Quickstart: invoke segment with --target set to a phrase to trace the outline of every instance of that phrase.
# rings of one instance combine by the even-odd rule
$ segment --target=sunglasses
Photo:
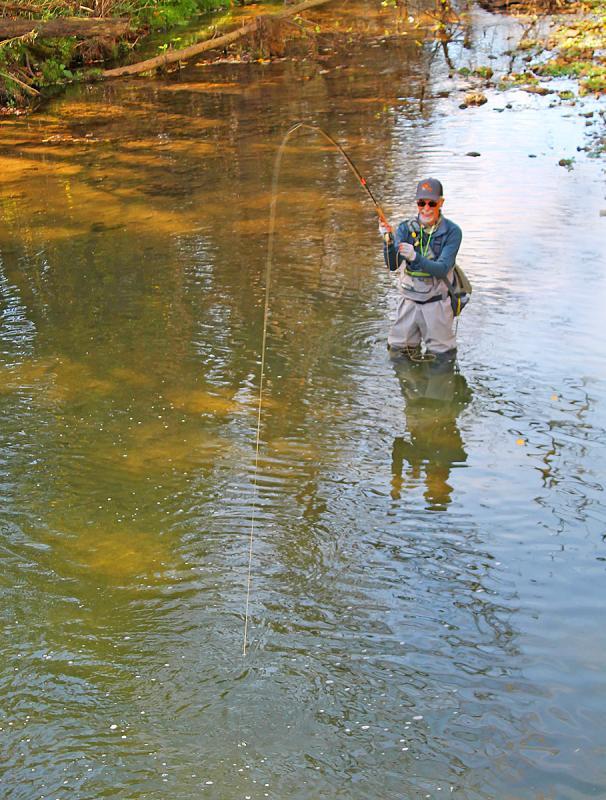
[[[430,208],[434,208],[438,206],[438,202],[434,200],[426,200],[420,199],[416,201],[419,208],[424,208],[427,204]]]

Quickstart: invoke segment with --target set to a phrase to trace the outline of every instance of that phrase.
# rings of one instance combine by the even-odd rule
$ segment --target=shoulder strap
[[[406,221],[406,225],[409,231],[413,236],[414,239],[419,234],[420,230],[420,226],[419,222],[417,218],[412,218]]]

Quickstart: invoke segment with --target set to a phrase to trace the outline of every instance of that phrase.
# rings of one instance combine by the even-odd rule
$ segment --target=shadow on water
[[[438,358],[415,361],[404,355],[397,355],[391,359],[406,405],[406,424],[408,437],[396,436],[393,443],[392,458],[392,498],[399,499],[409,481],[418,482],[422,477],[425,484],[424,496],[429,510],[443,510],[451,503],[453,487],[449,483],[450,472],[453,468],[466,462],[467,456],[457,419],[472,399],[472,392],[454,360]]]

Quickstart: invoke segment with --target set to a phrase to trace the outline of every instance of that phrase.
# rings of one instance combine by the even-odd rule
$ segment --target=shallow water
[[[1,796],[11,800],[42,798],[298,798],[586,798],[606,795],[606,637],[604,625],[606,415],[602,309],[606,298],[603,165],[576,152],[592,102],[549,108],[553,96],[493,95],[483,108],[459,110],[460,95],[437,96],[449,86],[443,53],[399,39],[324,63],[191,66],[178,79],[129,81],[74,90],[36,117],[2,124],[0,149],[3,184],[0,235],[0,437],[0,590],[4,643],[0,677]],[[384,345],[396,294],[383,266],[374,213],[338,156],[307,134],[288,144],[280,183],[254,547],[249,653],[242,657],[271,172],[282,133],[299,118],[323,125],[347,147],[393,219],[407,215],[414,183],[423,173],[443,177],[449,215],[465,230],[461,261],[474,283],[473,302],[459,322],[459,368],[455,376],[423,365],[394,371]],[[494,63],[517,28],[478,14],[469,35],[475,48],[450,47],[457,64]],[[570,173],[556,162],[576,157]]]

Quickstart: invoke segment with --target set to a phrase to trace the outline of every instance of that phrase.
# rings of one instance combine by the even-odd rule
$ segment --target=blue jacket
[[[384,255],[386,263],[391,271],[396,270],[405,260],[397,251],[400,243],[409,243],[413,244],[417,253],[415,259],[405,266],[408,273],[424,273],[438,279],[446,277],[455,264],[456,258],[462,239],[462,231],[456,224],[446,218],[442,217],[436,230],[429,240],[429,246],[434,255],[433,259],[424,256],[419,252],[421,245],[420,236],[413,237],[407,222],[402,222],[397,228],[393,242],[388,246],[384,245]],[[423,250],[427,242],[427,234],[423,233]]]

